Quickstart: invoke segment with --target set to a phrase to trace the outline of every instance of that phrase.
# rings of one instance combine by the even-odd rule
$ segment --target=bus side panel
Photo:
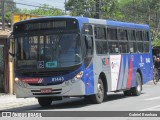
[[[129,54],[130,55],[126,54],[122,54],[121,57],[120,64],[118,79],[117,86],[116,90],[129,89],[131,86],[132,82],[135,78],[136,68],[135,64],[133,64],[134,60],[133,56]],[[113,62],[113,60],[111,64],[115,63]],[[113,69],[112,67],[111,69]]]
[[[124,54],[123,56],[122,54],[121,61],[121,65],[120,69],[118,82],[117,89],[118,90],[125,89],[131,86],[131,82],[134,76],[133,77],[134,67],[132,63],[132,57],[130,55]]]
[[[110,64],[110,60],[109,56],[103,55],[95,55],[94,58],[94,72],[95,72],[94,76],[95,82],[94,81],[95,85],[98,83],[98,79],[101,73],[104,73],[107,81],[106,82],[106,86],[109,92],[110,90],[111,92],[111,77]],[[97,93],[97,86],[95,86],[94,89],[95,93]]]
[[[117,89],[118,82],[119,78],[123,80],[123,78],[124,70],[120,68],[122,68],[121,65],[122,67],[121,60],[121,55],[110,55],[110,62],[111,76],[111,91],[116,91]],[[122,84],[122,82],[119,82],[120,85],[121,83],[120,87]]]
[[[151,80],[152,80],[152,75],[153,77],[152,72],[153,74],[152,65],[152,58],[150,54],[136,54],[138,55],[133,55],[133,59],[134,59],[133,63],[135,67],[135,73],[134,71],[133,76],[137,76],[136,75],[137,70],[140,69],[142,76],[142,84],[144,84]],[[136,83],[136,77],[133,79],[132,78],[132,82],[131,87],[135,87]]]

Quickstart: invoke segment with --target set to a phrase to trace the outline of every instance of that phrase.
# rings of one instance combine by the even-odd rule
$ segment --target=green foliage
[[[70,11],[70,15],[77,16],[83,16],[90,17],[94,17],[96,13],[96,0],[68,0],[68,1],[65,5],[66,10]],[[100,9],[101,9],[102,18],[112,18],[115,14],[115,13],[117,6],[117,1],[119,0],[101,0],[101,5]]]
[[[16,6],[13,2],[13,0],[8,0],[10,1],[5,1],[4,5],[5,17],[5,22],[7,23],[11,23],[11,18],[12,20],[11,13],[12,15],[12,10],[16,10],[14,11],[18,10],[16,8]],[[0,22],[2,22],[2,16],[0,16]],[[0,8],[1,6],[1,1],[0,3]]]
[[[160,39],[155,39],[157,40],[152,41],[152,47],[155,47],[160,46]]]
[[[55,8],[50,8],[49,5],[45,4],[35,9],[31,10],[25,9],[21,9],[19,12],[19,13],[24,14],[41,15],[46,16],[53,16],[64,15],[64,12],[62,10]]]

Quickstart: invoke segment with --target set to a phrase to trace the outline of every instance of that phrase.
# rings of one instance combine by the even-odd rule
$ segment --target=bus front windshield
[[[74,66],[80,64],[82,60],[81,47],[81,43],[79,35],[75,33],[73,34],[74,33],[70,34],[60,34],[40,36],[19,37],[16,38],[16,63],[17,69],[50,69],[67,67]]]

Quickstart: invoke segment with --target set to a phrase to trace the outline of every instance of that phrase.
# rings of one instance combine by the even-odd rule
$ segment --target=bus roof
[[[29,22],[34,21],[41,19],[45,19],[60,18],[73,18],[77,19],[80,23],[91,23],[104,25],[116,27],[123,27],[137,29],[149,29],[149,26],[144,24],[138,24],[126,22],[123,22],[111,20],[100,19],[90,18],[85,17],[71,16],[47,16],[49,17],[34,18],[29,20],[25,20],[20,22],[15,23],[18,24],[20,24],[24,22],[31,21]]]

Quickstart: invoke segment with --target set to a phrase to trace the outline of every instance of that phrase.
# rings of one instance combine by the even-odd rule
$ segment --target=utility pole
[[[101,0],[96,0],[96,13],[95,18],[100,19],[101,17]]]
[[[4,6],[4,0],[2,0],[1,3],[1,7],[2,19],[2,31],[5,31],[5,19],[4,15],[5,17]]]
[[[12,16],[11,25],[11,31],[13,31],[14,18],[14,9],[12,5],[11,10],[11,16],[12,14],[11,18]]]
[[[66,7],[65,8],[65,16],[66,14]],[[65,0],[65,6],[66,4],[66,2],[68,1]]]

